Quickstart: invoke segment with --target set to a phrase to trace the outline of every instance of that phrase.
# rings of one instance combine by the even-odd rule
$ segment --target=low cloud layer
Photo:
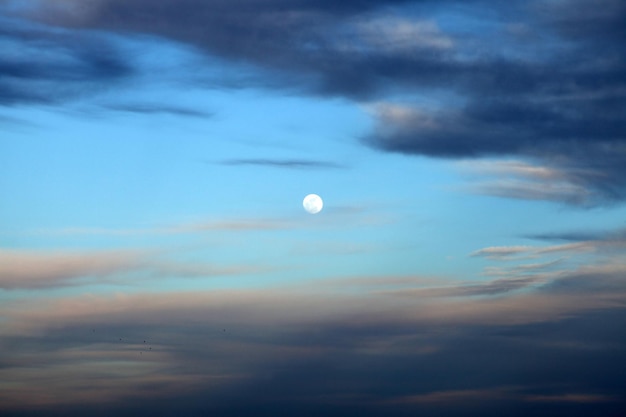
[[[82,296],[2,306],[2,381],[12,381],[0,393],[0,409],[4,414],[59,415],[65,412],[114,412],[121,415],[149,415],[174,408],[185,413],[217,413],[228,416],[254,413],[267,416],[280,410],[305,410],[303,415],[382,415],[402,416],[421,412],[448,415],[500,415],[502,409],[518,409],[520,414],[584,416],[592,411],[612,415],[624,407],[622,387],[626,342],[620,329],[626,323],[624,286],[606,286],[624,271],[604,269],[583,276],[575,271],[538,286],[528,282],[499,280],[473,287],[450,282],[437,293],[433,279],[354,278],[299,289],[247,290],[221,290],[185,293]],[[401,294],[390,292],[342,293],[337,286],[372,288],[371,283],[385,281],[410,288]],[[593,290],[578,291],[582,282],[593,283]]]
[[[0,277],[3,290],[19,289],[31,296],[6,299],[0,306],[0,412],[4,415],[144,415],[165,414],[274,415],[279,412],[309,415],[407,416],[422,413],[445,416],[468,415],[500,416],[503,410],[518,410],[513,415],[567,416],[618,415],[626,403],[622,387],[626,361],[626,338],[621,330],[626,324],[625,248],[619,231],[595,235],[597,239],[536,246],[491,246],[473,252],[476,261],[494,262],[479,280],[431,276],[340,276],[308,281],[296,280],[259,288],[231,286],[169,291],[154,290],[149,282],[121,291],[64,294],[43,298],[36,290],[107,282],[113,279],[127,283],[146,273],[152,279],[170,277],[180,285],[180,278],[263,273],[263,269],[169,261],[165,253],[142,251],[54,252],[15,250],[0,253]],[[570,261],[587,255],[584,265]]]

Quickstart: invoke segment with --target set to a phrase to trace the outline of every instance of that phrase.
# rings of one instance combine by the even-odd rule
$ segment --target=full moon
[[[319,195],[313,194],[309,194],[304,198],[303,202],[303,206],[306,211],[311,214],[317,214],[322,210],[323,206],[323,201]]]

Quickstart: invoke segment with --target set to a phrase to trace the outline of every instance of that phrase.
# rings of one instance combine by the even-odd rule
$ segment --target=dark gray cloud
[[[574,197],[558,192],[552,196],[549,189],[507,188],[499,187],[496,194],[517,198],[554,200],[577,205],[593,205],[624,200],[626,196],[626,112],[626,55],[623,51],[624,33],[622,22],[626,19],[626,9],[623,2],[605,1],[598,3],[578,1],[553,3],[551,7],[532,3],[525,23],[533,32],[550,39],[522,39],[509,43],[504,38],[500,46],[507,48],[536,46],[537,54],[523,59],[499,56],[483,57],[462,65],[447,60],[451,87],[465,98],[464,103],[456,107],[439,109],[415,108],[396,117],[388,112],[380,112],[380,129],[365,140],[368,144],[387,151],[448,158],[513,156],[537,160],[562,172],[569,186],[583,190]],[[541,41],[558,45],[547,57],[541,54]]]
[[[345,166],[337,163],[325,161],[302,159],[288,159],[266,158],[250,158],[248,159],[234,159],[226,160],[219,162],[223,165],[229,165],[234,166],[243,165],[264,166],[281,168],[304,169],[340,169],[345,168]]]
[[[525,237],[536,240],[557,241],[568,241],[573,242],[592,241],[615,242],[626,242],[626,229],[621,229],[619,230],[606,230],[602,231],[584,230],[558,232],[527,235]]]
[[[2,18],[0,22],[0,40],[3,44],[3,52],[0,56],[0,105],[12,105],[24,103],[36,103],[49,104],[97,90],[123,80],[135,71],[125,55],[103,36],[92,34],[79,34],[16,20],[9,20]]]
[[[149,2],[144,0],[123,1],[119,0],[86,0],[80,7],[64,4],[44,3],[29,15],[49,23],[79,29],[103,29],[125,33],[147,33],[162,36],[195,45],[208,53],[258,65],[278,72],[277,76],[287,82],[300,84],[299,88],[305,91],[353,97],[372,98],[377,93],[410,86],[425,86],[450,83],[450,76],[481,71],[483,65],[454,63],[441,47],[443,39],[437,28],[423,28],[412,34],[420,37],[410,49],[398,48],[396,37],[386,34],[387,39],[377,39],[379,28],[385,27],[374,12],[382,10],[383,18],[392,11],[391,7],[406,4],[433,3],[429,1],[390,0],[333,2],[329,1],[219,1],[207,2],[195,0]],[[268,85],[276,86],[276,81],[268,81]],[[456,77],[455,84],[463,78]]]
[[[515,157],[535,160],[561,171],[571,186],[578,187],[576,196],[526,189],[500,187],[491,193],[507,197],[550,200],[585,206],[618,202],[626,199],[626,55],[624,51],[626,6],[618,0],[570,0],[561,2],[517,1],[505,3],[489,0],[467,2],[447,1],[365,0],[340,2],[304,0],[224,1],[174,0],[96,0],[77,3],[39,3],[40,8],[29,11],[31,17],[79,31],[94,29],[155,35],[191,44],[208,54],[250,64],[267,70],[257,83],[273,88],[280,86],[305,93],[347,97],[353,100],[387,102],[376,114],[380,125],[363,142],[382,151],[446,158]],[[5,84],[3,96],[19,100],[37,99],[19,94],[37,94],[35,89],[16,89],[16,84]],[[388,103],[396,93],[419,100],[425,97],[437,105]],[[115,60],[99,63],[88,57],[86,67],[101,66],[105,75],[115,74]],[[456,16],[457,25],[446,23],[446,16],[459,13],[485,28],[477,29]],[[3,71],[8,74],[17,69],[5,67]]]

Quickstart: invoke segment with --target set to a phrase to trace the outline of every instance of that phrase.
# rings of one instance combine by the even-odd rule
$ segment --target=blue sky
[[[9,415],[82,415],[86,413],[218,415],[273,414],[280,410],[336,415],[413,415],[420,412],[442,415],[499,415],[503,409],[538,415],[617,415],[624,409],[625,339],[626,158],[624,20],[626,9],[619,1],[477,2],[272,0],[254,1],[141,0],[37,1],[0,1],[0,352],[4,362],[0,370],[0,411]],[[324,198],[324,210],[315,216],[303,211],[302,199],[311,192]]]

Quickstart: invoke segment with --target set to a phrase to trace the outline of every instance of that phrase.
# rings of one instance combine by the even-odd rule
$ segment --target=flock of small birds
[[[148,346],[148,351],[151,351],[152,349],[152,347],[150,346]],[[141,356],[143,354],[143,350],[142,350],[139,352]],[[146,345],[146,340],[143,340],[143,344]],[[120,337],[119,340],[121,342],[124,340]],[[92,329],[92,333],[95,333],[95,329]],[[226,332],[226,329],[223,329],[223,332]]]
[[[152,350],[152,347],[150,346],[149,345],[147,350],[150,351]],[[144,347],[147,343],[147,341],[145,340],[143,340]],[[140,355],[143,354],[143,350],[139,351]],[[123,340],[120,336],[119,341],[122,342],[123,342]],[[92,329],[92,333],[95,333],[95,329]]]

